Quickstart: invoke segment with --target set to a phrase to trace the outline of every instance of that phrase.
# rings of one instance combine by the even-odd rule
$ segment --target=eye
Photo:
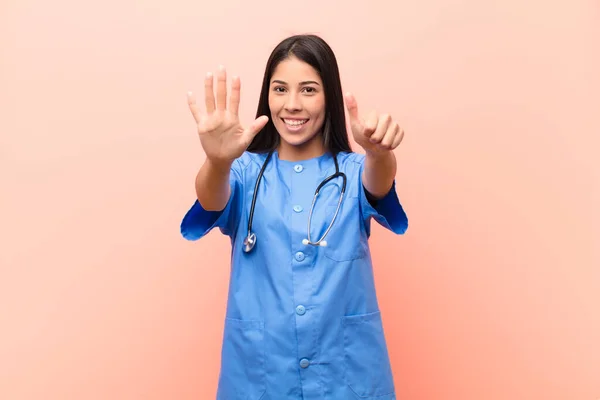
[[[281,86],[277,86],[273,88],[274,93],[275,92],[281,93],[286,90],[285,89],[285,88]]]
[[[312,94],[317,92],[317,89],[313,87],[305,87],[304,89],[306,93]]]

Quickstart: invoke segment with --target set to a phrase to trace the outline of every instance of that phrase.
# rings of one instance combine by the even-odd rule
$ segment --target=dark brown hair
[[[321,38],[315,35],[307,34],[288,37],[277,45],[272,52],[267,62],[257,109],[256,117],[264,115],[269,116],[269,121],[265,126],[256,136],[248,148],[248,151],[256,153],[265,153],[276,149],[279,144],[280,137],[272,121],[269,106],[269,100],[270,81],[275,69],[280,62],[293,56],[310,65],[318,72],[323,83],[325,99],[325,120],[322,128],[322,132],[325,148],[333,154],[341,152],[352,152],[348,139],[348,135],[346,127],[344,103],[338,66],[336,58],[330,46]]]

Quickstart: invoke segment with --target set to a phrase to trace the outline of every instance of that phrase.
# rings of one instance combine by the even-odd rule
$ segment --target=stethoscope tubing
[[[336,155],[334,155],[334,161],[336,172],[323,180],[318,186],[315,192],[309,213],[307,231],[307,239],[303,239],[303,244],[307,245],[322,246],[327,246],[327,243],[324,239],[330,231],[338,215],[344,196],[347,182],[347,178],[344,173],[339,171],[339,167]],[[316,200],[323,186],[337,177],[342,177],[342,186],[336,210],[332,220],[321,238],[314,242],[311,239],[311,224],[312,216]],[[244,241],[244,252],[250,253],[256,244],[256,234],[252,230],[252,225],[259,186],[263,175],[267,165],[273,154],[273,150],[268,154],[262,166],[256,181],[251,204],[247,230],[247,235]]]

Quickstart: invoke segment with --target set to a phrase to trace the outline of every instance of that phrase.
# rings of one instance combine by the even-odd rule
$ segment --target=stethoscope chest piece
[[[249,233],[247,237],[244,240],[244,251],[247,253],[249,253],[254,247],[256,243],[256,235],[253,233]]]

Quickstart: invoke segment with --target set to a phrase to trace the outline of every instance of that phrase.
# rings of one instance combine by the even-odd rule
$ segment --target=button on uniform
[[[297,213],[301,212],[303,210],[302,206],[298,205],[295,205],[293,208],[293,210]]]
[[[299,304],[296,308],[296,313],[299,315],[304,315],[306,312],[306,308],[304,306],[300,305]]]
[[[295,255],[295,259],[298,261],[303,261],[305,257],[305,254],[302,252],[297,252]]]
[[[304,358],[300,360],[300,367],[302,368],[306,368],[308,367],[310,363],[308,359]]]
[[[303,170],[303,166],[299,164],[298,164],[294,166],[294,170],[298,173],[302,172]]]

